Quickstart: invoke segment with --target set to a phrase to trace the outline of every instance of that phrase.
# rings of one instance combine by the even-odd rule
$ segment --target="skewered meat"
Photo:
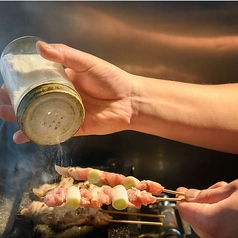
[[[66,189],[61,187],[58,187],[52,190],[47,193],[44,199],[44,202],[47,206],[52,207],[59,206],[65,202],[66,194]]]
[[[71,177],[62,177],[60,183],[56,183],[50,184],[47,183],[42,185],[38,188],[33,188],[33,190],[34,194],[35,194],[39,197],[44,197],[48,191],[50,191],[55,188],[57,187],[61,187],[66,188],[72,185],[73,185],[74,181],[75,180]]]
[[[145,191],[141,191],[135,188],[134,188],[127,190],[128,196],[128,198],[130,203],[129,207],[133,208],[137,208],[137,209],[141,208],[142,205],[146,205],[155,203],[156,201],[156,197],[155,197],[150,193]]]
[[[138,185],[137,183],[135,187],[136,188],[142,191],[144,190],[151,193],[155,195],[160,195],[163,190],[164,186],[163,188],[159,183],[149,180],[143,180],[139,182],[138,181]]]
[[[62,167],[55,165],[55,169],[58,173],[64,177],[71,177],[79,181],[89,181],[90,183],[97,184],[95,185],[99,184],[109,185],[113,187],[120,184],[124,185],[127,189],[134,187],[135,187],[140,190],[144,190],[148,192],[150,192],[155,195],[160,195],[164,188],[162,185],[156,182],[148,180],[144,180],[140,181],[137,179],[131,176],[126,177],[125,175],[115,173],[107,172],[91,168],[71,167]]]
[[[32,217],[36,224],[44,224],[59,229],[64,229],[69,227],[87,225],[99,226],[108,224],[112,218],[107,214],[100,212],[103,204],[112,205],[115,209],[120,210],[127,208],[134,208],[139,209],[142,205],[146,205],[155,203],[157,199],[154,195],[158,195],[163,191],[163,187],[158,183],[148,180],[144,180],[140,181],[132,176],[127,177],[120,174],[112,173],[90,168],[70,167],[66,168],[58,166],[55,166],[56,171],[61,175],[61,181],[58,183],[42,185],[38,188],[33,189],[33,192],[39,197],[40,201],[33,201],[28,208],[24,208],[21,212],[21,214],[28,217]]]
[[[38,189],[34,189],[35,194],[39,196],[45,194],[44,198],[44,202],[47,206],[52,207],[60,206],[65,203],[71,209],[77,209],[79,206],[99,208],[104,204],[108,205],[112,203],[115,209],[121,210],[127,207],[135,208],[139,208],[143,205],[151,204],[156,202],[156,198],[152,194],[158,195],[162,192],[163,188],[159,183],[148,180],[139,181],[139,180],[131,176],[126,177],[120,174],[112,173],[90,168],[72,167],[65,168],[56,165],[55,168],[62,176],[60,183],[58,185],[54,184],[54,188],[48,191],[49,185],[42,186]],[[113,193],[116,187],[120,187],[121,190],[120,193],[125,193],[124,198],[121,198],[120,203],[124,203],[123,207],[114,202],[115,197],[122,196],[118,193]],[[77,195],[68,196],[69,198],[66,202],[67,193],[67,189],[74,190]],[[81,182],[75,183],[74,179],[77,180],[85,182]],[[68,189],[73,186],[78,187],[79,191],[76,188]],[[87,177],[90,181],[85,181]],[[100,184],[100,186],[94,185],[96,184]]]
[[[83,188],[79,188],[80,194],[80,205],[84,207],[90,207],[99,208],[104,204],[108,205],[112,203],[113,196],[112,191],[113,188],[107,185],[102,185],[104,186],[100,187],[93,185],[88,188],[89,189]],[[141,191],[135,188],[127,189],[128,202],[127,206],[131,208],[139,208],[144,205],[152,204],[156,202],[156,198],[150,193],[146,191]],[[58,187],[48,192],[44,198],[44,202],[47,206],[52,207],[60,206],[66,202],[66,198],[67,190],[64,188]]]
[[[67,167],[62,167],[55,165],[55,168],[57,172],[61,175],[65,177],[71,177],[79,181],[85,181],[87,180],[94,184],[99,184],[99,183],[112,186],[113,187],[122,183],[125,178],[125,176],[121,174],[114,173],[102,171],[95,169],[91,168],[71,167],[65,168]]]
[[[38,201],[34,201],[30,204],[29,208],[25,208],[21,210],[21,214],[25,216],[30,217],[34,220],[35,223],[40,224],[47,224],[47,225],[63,229],[67,227],[73,226],[90,225],[97,226],[108,225],[108,220],[112,217],[99,211],[102,209],[89,208],[81,207],[73,211],[69,210],[65,206],[49,207],[42,202]]]

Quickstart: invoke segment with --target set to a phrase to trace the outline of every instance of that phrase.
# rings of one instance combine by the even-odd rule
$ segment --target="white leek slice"
[[[136,178],[132,176],[128,176],[124,179],[123,184],[126,189],[130,189],[136,186],[140,181]]]
[[[96,169],[91,169],[88,174],[88,181],[93,184],[100,186],[103,184],[100,182],[101,177],[103,173],[103,171]]]
[[[112,188],[112,206],[117,210],[124,210],[128,205],[128,196],[126,188],[122,185],[118,185]]]
[[[66,202],[65,206],[69,209],[72,210],[76,210],[80,205],[81,196],[79,188],[75,186],[71,186],[67,188],[66,198]]]

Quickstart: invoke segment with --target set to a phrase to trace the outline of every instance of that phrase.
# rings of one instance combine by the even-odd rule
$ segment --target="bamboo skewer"
[[[115,223],[124,223],[131,224],[144,225],[148,225],[159,226],[163,226],[163,223],[159,222],[152,222],[146,221],[130,220],[114,220],[111,219],[107,220],[108,222]]]
[[[124,215],[132,215],[144,217],[159,218],[165,218],[165,215],[155,214],[146,214],[142,213],[130,212],[117,211],[111,210],[101,210],[100,212],[113,214]]]
[[[155,214],[148,214],[132,212],[115,211],[113,210],[103,210],[100,212],[112,214],[125,215],[132,215],[144,217],[157,218],[165,218],[165,215]],[[115,223],[125,223],[129,224],[146,225],[159,226],[163,226],[163,223],[161,222],[152,222],[148,221],[132,220],[117,220],[109,219],[108,222]]]
[[[161,197],[157,197],[157,199],[155,200],[160,201],[172,201],[170,202],[174,201],[177,202],[175,201],[180,201],[184,199],[184,198],[179,197],[181,198],[169,198]]]
[[[179,192],[172,190],[167,189],[163,189],[164,194],[165,193],[168,193],[177,195],[181,195],[184,196],[185,194],[181,192]]]
[[[144,225],[159,226],[163,226],[163,223],[161,222],[140,221],[136,220],[117,220],[109,219],[108,222],[115,223],[122,223],[131,224]],[[165,218],[165,215],[149,214],[138,213],[130,212],[126,212],[110,210],[102,210],[103,213],[128,215],[132,215],[144,217],[163,218]],[[180,201],[185,198],[171,198],[161,197],[157,197],[156,200],[159,201]],[[179,192],[171,190],[165,189],[163,189],[163,192],[177,195],[183,195],[184,197],[184,193]]]

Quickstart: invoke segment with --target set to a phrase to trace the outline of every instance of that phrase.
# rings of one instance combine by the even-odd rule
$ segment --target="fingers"
[[[185,200],[177,202],[177,207],[179,211],[180,216],[192,226],[194,230],[199,236],[200,237],[205,237],[201,231],[201,229],[205,229],[211,223],[211,219],[213,219],[213,215],[216,209],[215,210],[215,205],[196,203],[190,202],[186,202]]]
[[[13,108],[12,108],[10,99],[8,93],[4,84],[3,84],[0,89],[0,103],[4,104],[2,105],[0,105],[0,118],[1,118],[6,121],[15,122],[16,122],[15,114]]]
[[[188,202],[207,203],[210,204],[215,203],[222,200],[226,198],[231,195],[233,191],[232,190],[229,186],[225,186],[229,184],[227,182],[222,181],[213,185],[207,189],[202,190],[194,189],[189,189],[182,187],[178,188],[177,191],[182,192],[185,194],[185,200]]]
[[[226,182],[219,182],[210,187],[210,188],[202,190],[193,189],[179,188],[176,190],[185,193],[185,200],[188,202],[204,203],[211,204],[218,202],[230,196],[234,191],[231,186],[225,186],[228,185]]]
[[[93,67],[99,62],[103,62],[104,61],[100,59],[91,55],[75,49],[67,46],[63,44],[48,44],[44,42],[40,41],[36,42],[36,47],[40,55],[45,58],[49,60],[57,62],[67,67],[79,72],[86,71]]]
[[[17,144],[22,144],[29,141],[29,139],[24,135],[22,131],[17,131],[13,136],[13,141]]]
[[[208,188],[211,189],[216,188],[227,185],[228,183],[223,181],[219,181],[221,182],[218,182],[210,187]]]
[[[7,105],[1,105],[0,108],[0,118],[1,118],[6,121],[12,122],[16,122],[16,119],[14,111],[12,107],[13,106]]]
[[[12,107],[13,106],[7,105],[1,105],[0,108],[0,118],[1,118],[6,121],[12,122],[16,122],[16,119],[14,111]],[[18,131],[14,134],[13,139],[16,144],[22,144],[29,141],[29,139],[24,135],[22,131]]]
[[[184,187],[179,187],[179,189],[178,187],[176,191],[182,193],[184,193],[189,189]]]
[[[6,85],[4,84],[2,84],[1,88],[4,89],[6,89]]]
[[[0,88],[0,102],[4,104],[11,105],[11,103],[7,90],[6,91],[5,86],[2,86],[2,88]]]

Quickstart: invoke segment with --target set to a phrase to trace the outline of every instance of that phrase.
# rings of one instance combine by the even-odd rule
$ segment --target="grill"
[[[131,220],[138,221],[163,222],[163,226],[140,225],[121,223],[109,223],[109,225],[98,227],[87,226],[77,227],[72,227],[64,231],[55,229],[51,230],[48,226],[40,224],[36,226],[31,219],[22,216],[19,212],[22,208],[27,207],[34,199],[31,191],[33,187],[37,187],[51,179],[55,179],[56,173],[50,169],[48,163],[52,163],[52,161],[45,161],[45,166],[34,169],[34,173],[28,171],[22,172],[20,164],[16,167],[9,167],[0,174],[4,177],[1,184],[0,209],[0,233],[2,238],[25,238],[27,233],[27,238],[46,238],[57,237],[61,238],[74,237],[114,238],[139,237],[149,238],[160,237],[191,237],[192,233],[189,225],[181,219],[176,208],[176,203],[164,201],[162,202],[157,202],[147,206],[143,206],[140,210],[130,209],[127,210],[130,215],[118,214],[110,214],[113,218],[113,220]],[[117,171],[127,173],[127,175],[133,175],[134,167],[126,167],[116,160],[109,160],[107,166],[94,167],[104,170],[111,170],[113,173]],[[136,216],[130,214],[135,212],[145,214],[157,214],[164,215],[164,218],[156,218]],[[41,153],[42,158],[49,157],[49,150],[53,157],[57,156],[59,151],[52,153],[52,147],[49,147],[49,149]],[[26,155],[25,162],[21,165],[27,167],[26,161],[29,161]],[[41,152],[40,148],[33,148],[33,151],[37,150]],[[49,169],[49,173],[43,173]],[[48,177],[50,173],[53,177]],[[106,207],[106,209],[111,209],[110,207]]]
[[[79,165],[83,167],[89,166],[98,168],[103,170],[121,173],[125,175],[133,175],[138,178],[143,179],[149,178],[162,184],[169,188],[174,189],[182,185],[189,187],[195,187],[199,188],[206,187],[222,179],[229,181],[230,180],[236,178],[236,155],[230,155],[186,146],[186,153],[181,153],[181,147],[177,148],[173,142],[169,143],[169,147],[166,152],[167,141],[165,142],[157,138],[146,135],[131,133],[122,133],[105,137],[97,137],[75,138],[62,145],[62,148],[52,147],[43,147],[28,143],[21,145],[16,145],[12,140],[11,136],[18,127],[10,123],[4,123],[1,128],[0,139],[0,221],[0,237],[5,238],[14,237],[19,238],[32,237],[42,237],[41,233],[34,230],[34,224],[29,220],[18,215],[21,208],[26,207],[32,198],[30,192],[33,187],[37,187],[42,184],[56,177],[53,166],[55,163],[64,166],[75,166]],[[182,221],[174,203],[159,203],[152,206],[148,206],[144,208],[139,212],[161,214],[166,207],[173,210],[176,217],[178,227],[167,227],[165,218],[163,227],[147,226],[141,226],[122,224],[112,224],[102,227],[81,227],[81,236],[90,237],[118,237],[123,232],[122,238],[128,233],[132,237],[166,237],[163,232],[172,232],[174,237],[198,238],[187,224]],[[203,168],[208,168],[207,174],[204,175],[205,181],[201,180],[199,166]],[[216,167],[216,171],[213,174],[213,164],[223,160],[226,156],[226,165],[222,161],[222,166]],[[131,143],[123,143],[123,151],[121,148],[121,138],[126,138]],[[117,219],[143,219],[139,217],[123,217]],[[145,163],[147,158],[149,158],[152,164]],[[161,164],[152,165],[160,160]],[[177,154],[182,154],[181,158],[176,157]],[[137,146],[142,144],[146,142],[146,146]],[[184,164],[186,164],[186,170],[184,170]],[[169,218],[171,213],[167,212]],[[173,153],[170,151],[173,146]],[[159,158],[157,151],[160,151]],[[207,165],[208,161],[211,166]],[[227,171],[231,171],[227,175]]]
[[[46,225],[41,224],[37,225],[34,224],[31,219],[24,217],[18,213],[19,208],[26,206],[30,202],[29,193],[25,193],[20,203],[17,202],[17,199],[6,199],[1,206],[6,208],[1,210],[1,231],[2,237],[17,238],[23,238],[27,233],[29,238],[48,238],[53,237],[58,238],[76,237],[119,238],[129,238],[142,237],[146,238],[167,237],[191,237],[192,233],[189,225],[181,219],[176,209],[176,204],[169,202],[160,202],[144,207],[139,210],[129,210],[130,214],[134,212],[145,214],[162,214],[166,216],[163,218],[158,218],[142,217],[130,215],[112,215],[114,220],[128,220],[156,222],[164,222],[162,227],[157,226],[128,224],[123,224],[111,223],[107,226],[95,227],[90,226],[72,227],[62,231],[55,229],[51,229]],[[18,203],[19,207],[15,205]]]

